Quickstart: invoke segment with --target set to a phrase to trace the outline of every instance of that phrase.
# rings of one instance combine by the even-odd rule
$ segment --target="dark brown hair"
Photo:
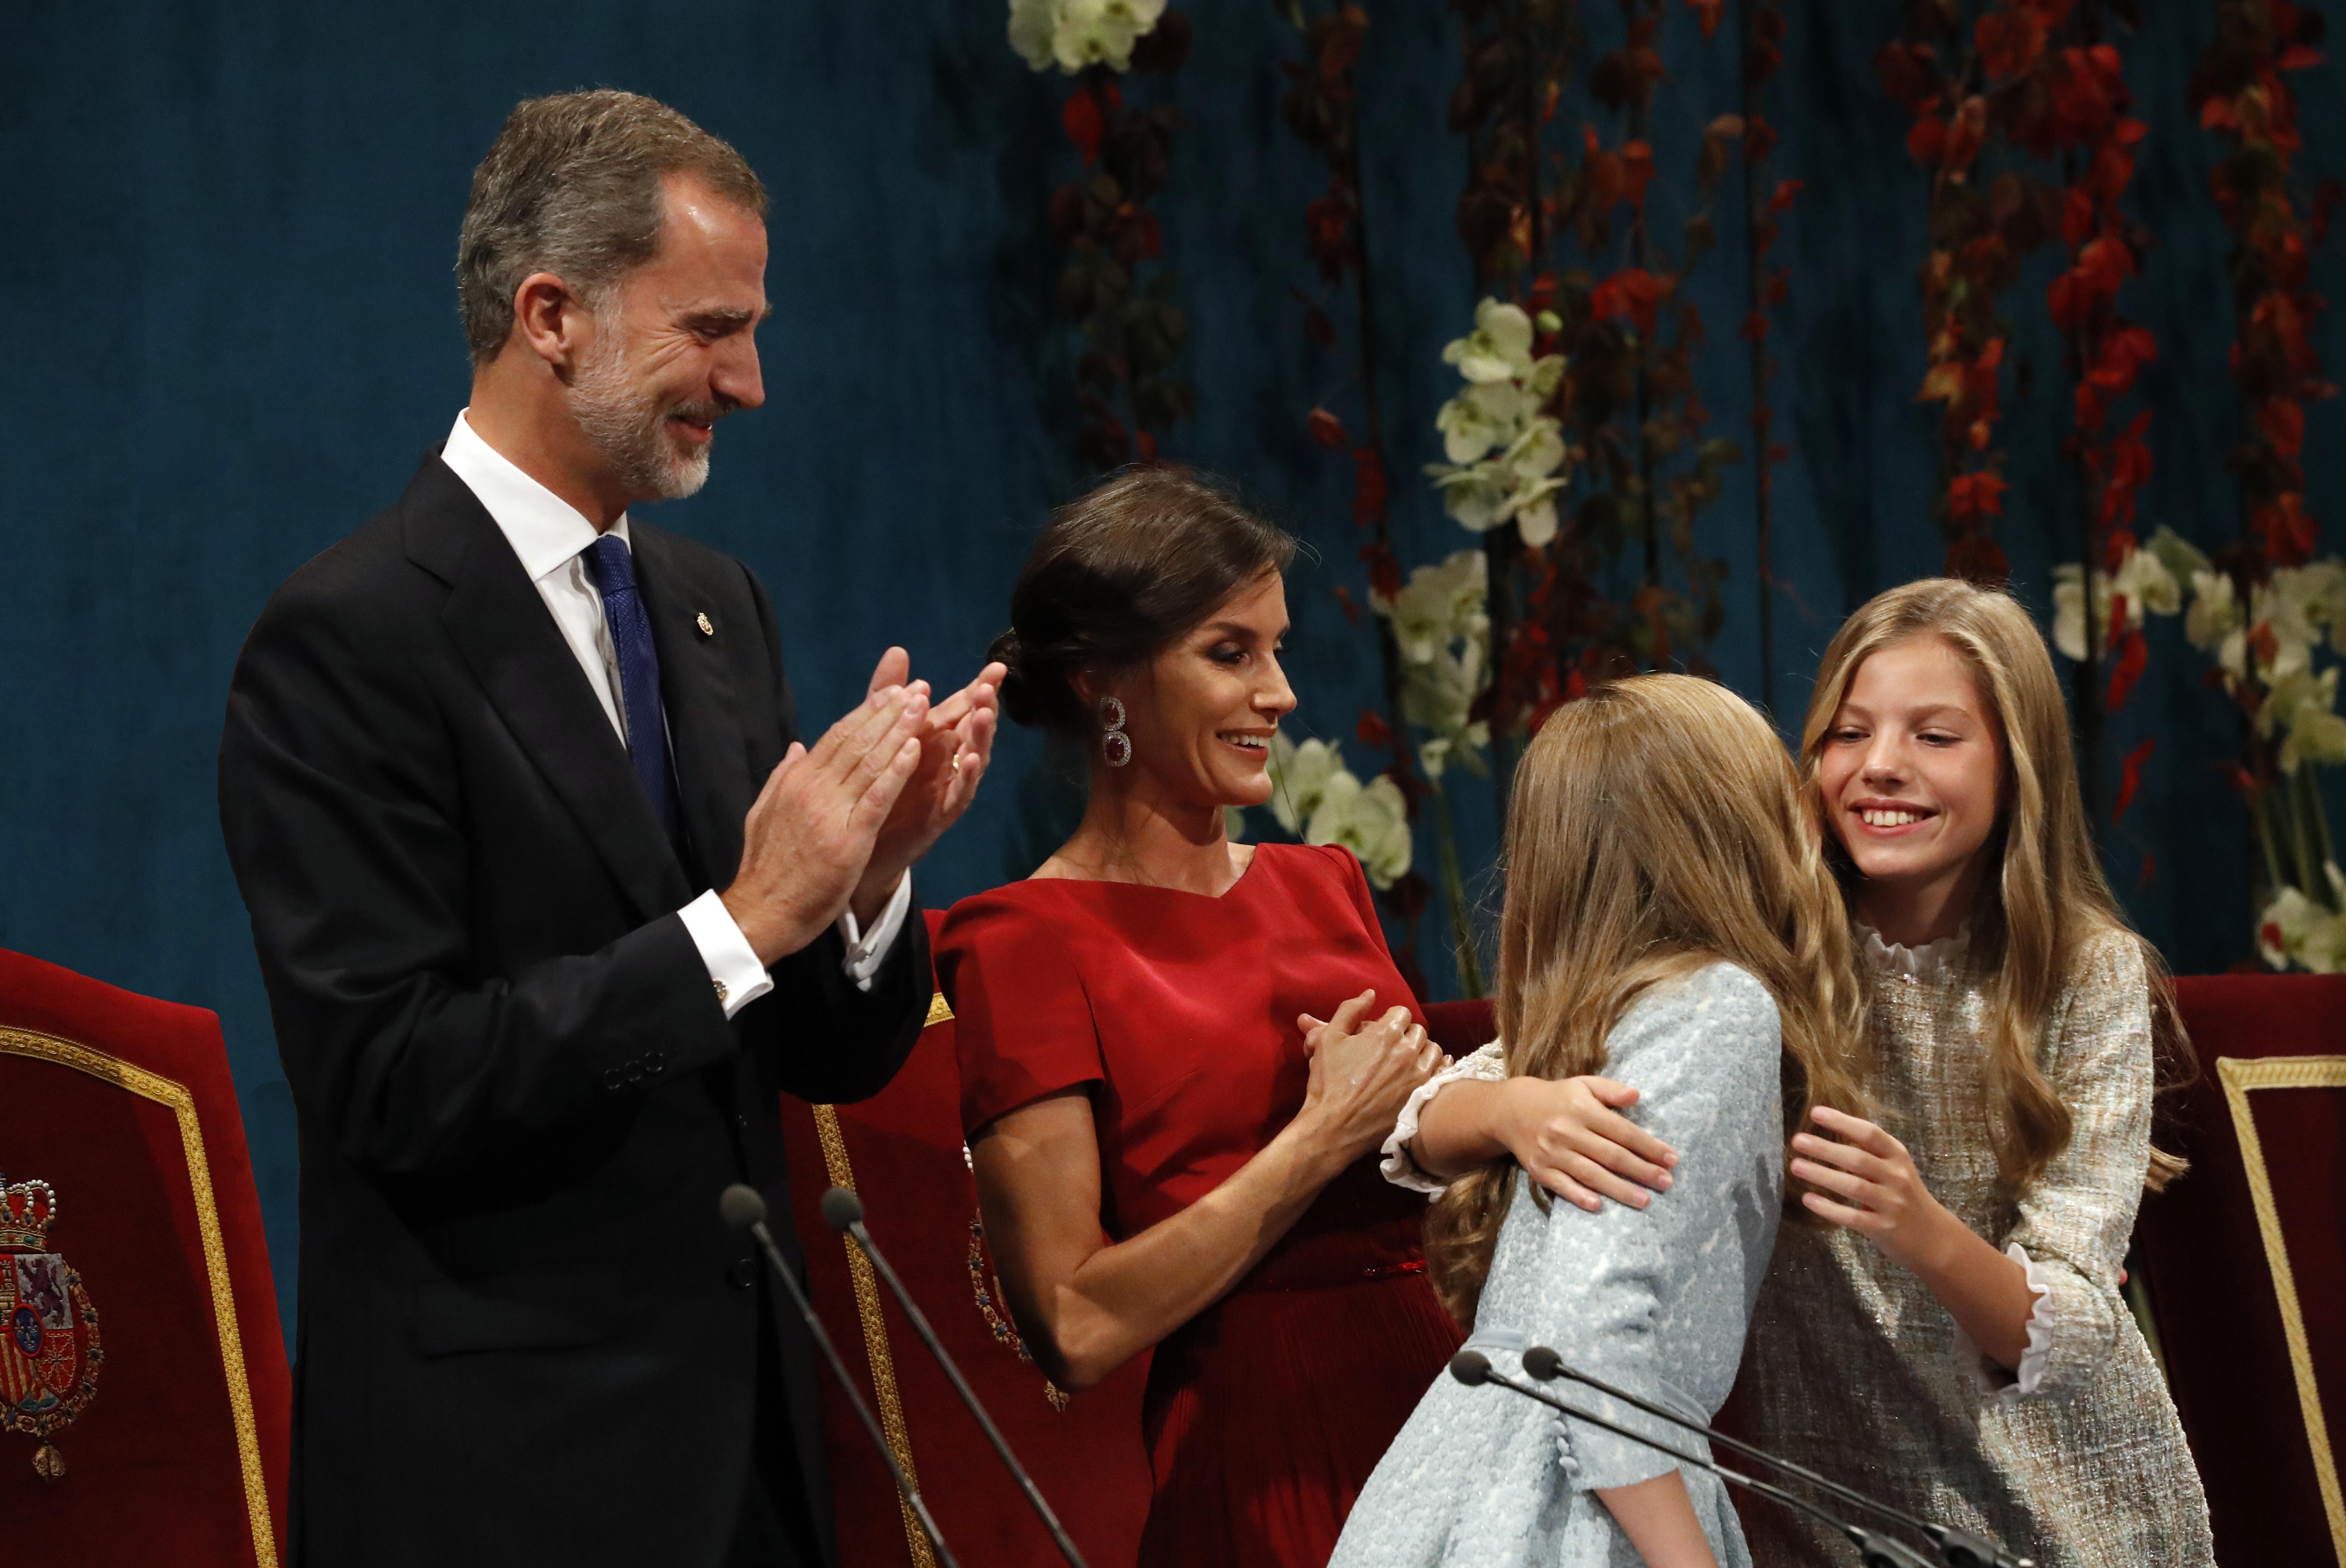
[[[524,100],[515,107],[474,175],[460,236],[456,269],[460,312],[474,363],[494,361],[512,331],[514,296],[524,279],[538,271],[558,274],[591,308],[602,290],[656,253],[662,228],[661,180],[671,173],[690,174],[723,199],[764,220],[768,209],[764,188],[738,151],[678,112],[648,97],[604,88]]]
[[[1011,629],[994,639],[989,653],[1008,668],[1000,694],[1005,710],[1015,721],[1078,737],[1088,732],[1092,718],[1072,683],[1078,672],[1114,672],[1141,665],[1199,624],[1234,592],[1269,572],[1285,572],[1298,548],[1291,535],[1254,514],[1220,484],[1183,468],[1152,465],[1122,472],[1054,514],[1031,550],[1011,597]]]

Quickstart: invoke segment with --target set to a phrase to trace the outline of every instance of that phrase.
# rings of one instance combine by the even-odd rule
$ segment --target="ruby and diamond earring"
[[[1124,728],[1127,719],[1126,710],[1120,700],[1111,696],[1103,696],[1098,702],[1098,714],[1102,725],[1101,748],[1106,764],[1113,768],[1120,768],[1128,764],[1132,757],[1132,745]]]

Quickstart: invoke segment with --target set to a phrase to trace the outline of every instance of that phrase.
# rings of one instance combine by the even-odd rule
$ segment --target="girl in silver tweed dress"
[[[1427,1248],[1437,1290],[1474,1331],[1467,1344],[1512,1376],[1531,1344],[1556,1349],[1568,1365],[1705,1421],[1727,1397],[1778,1227],[1789,1109],[1854,1095],[1840,1067],[1861,1017],[1845,925],[1831,875],[1802,830],[1794,771],[1762,718],[1722,687],[1659,674],[1606,686],[1553,716],[1518,766],[1508,820],[1508,889],[1501,925],[1497,1005],[1515,1070],[1560,1079],[1601,1066],[1637,1091],[1647,1128],[1686,1148],[1665,1203],[1592,1211],[1554,1203],[1508,1163],[1465,1176],[1434,1206]],[[1646,1446],[1492,1387],[1469,1388],[1438,1377],[1354,1503],[1331,1568],[1742,1568],[1751,1561],[1721,1483]],[[1576,1403],[1682,1451],[1704,1447],[1659,1420],[1576,1389]]]
[[[1754,1315],[1741,1385],[1756,1438],[1775,1451],[1918,1514],[1988,1535],[2045,1568],[2213,1568],[2204,1495],[2172,1403],[2118,1288],[2139,1195],[2179,1168],[2150,1144],[2155,1016],[2180,1040],[2156,956],[2122,922],[2090,847],[2057,679],[2036,628],[2008,596],[1936,579],[1882,595],[1851,617],[1827,650],[1803,733],[1803,793],[1855,913],[1870,1013],[1862,1070],[1876,1107],[1870,1122],[1822,1106],[1794,1143],[1790,1175],[1810,1185],[1801,1200],[1825,1228],[1786,1225]],[[1527,1143],[1521,1118],[1493,1110],[1510,1084],[1404,1111],[1422,1163],[1446,1139]],[[1856,1560],[1831,1532],[1768,1512],[1751,1543],[1767,1568]],[[1618,1166],[1626,1160],[1584,1135],[1582,1148]],[[1460,1070],[1494,1075],[1473,1057]]]

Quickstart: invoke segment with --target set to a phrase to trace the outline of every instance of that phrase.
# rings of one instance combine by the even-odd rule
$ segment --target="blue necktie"
[[[625,540],[607,534],[597,538],[582,555],[586,567],[599,590],[617,663],[627,746],[634,769],[658,820],[674,840],[678,836],[678,821],[674,804],[666,728],[661,703],[659,666],[648,618],[637,581],[631,553]]]

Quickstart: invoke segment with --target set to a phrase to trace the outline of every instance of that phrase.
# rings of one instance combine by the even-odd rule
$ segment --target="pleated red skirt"
[[[1423,1200],[1392,1188],[1369,1189],[1372,1165],[1348,1171],[1289,1237],[1232,1293],[1161,1343],[1153,1359],[1144,1404],[1144,1436],[1154,1472],[1154,1494],[1137,1560],[1143,1568],[1323,1568],[1365,1480],[1463,1338],[1426,1280],[1422,1249]]]

